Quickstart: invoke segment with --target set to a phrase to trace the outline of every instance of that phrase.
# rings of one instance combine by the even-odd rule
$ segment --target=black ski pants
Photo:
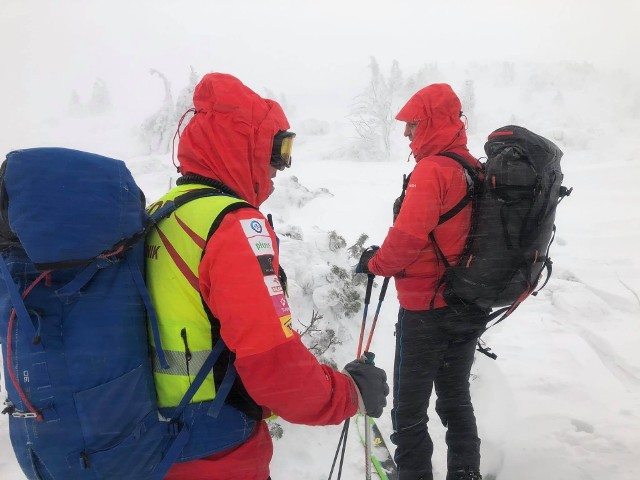
[[[443,424],[447,427],[446,440],[448,450],[447,461],[448,471],[464,470],[479,471],[480,459],[480,443],[470,393],[469,378],[477,341],[487,322],[487,313],[475,307],[456,311],[449,307],[425,311],[409,311],[401,308],[396,326],[396,343],[392,419],[394,432],[390,439],[396,446],[395,459],[399,473],[399,480],[433,480],[431,459],[433,451],[433,444],[429,434],[427,409],[434,384],[437,396],[436,410]]]

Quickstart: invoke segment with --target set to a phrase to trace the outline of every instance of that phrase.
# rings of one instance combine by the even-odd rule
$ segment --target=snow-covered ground
[[[536,297],[529,298],[508,320],[485,333],[484,338],[498,355],[497,362],[478,354],[473,370],[473,395],[482,439],[483,473],[495,473],[504,480],[631,479],[637,476],[636,460],[640,446],[640,265],[632,250],[640,239],[640,215],[633,209],[640,199],[635,183],[640,171],[640,162],[620,159],[586,165],[566,151],[565,171],[567,184],[574,187],[574,194],[561,204],[557,221],[558,235],[553,249],[554,273],[549,285]],[[337,196],[315,200],[296,214],[342,232],[352,231],[351,240],[362,230],[372,233],[372,239],[382,239],[380,224],[388,224],[389,206],[398,184],[398,164],[366,166],[355,162],[324,161],[300,166],[299,181],[327,185]],[[324,479],[339,435],[339,428],[287,427],[285,437],[277,443],[273,473],[282,478]],[[379,365],[392,372],[393,328],[397,304],[391,292],[386,298],[373,346]],[[446,471],[443,428],[432,411],[430,425],[436,439],[434,465],[442,480]],[[357,436],[350,438],[347,478],[361,478],[362,462]],[[284,261],[305,263],[282,243]],[[344,356],[352,353],[357,325],[352,325],[353,339],[341,347]],[[377,422],[387,435],[392,431],[388,413]],[[331,172],[330,180],[321,180],[323,172]],[[308,439],[301,450],[298,438]]]
[[[505,322],[488,331],[484,338],[500,358],[495,362],[479,354],[473,369],[473,393],[482,440],[483,470],[505,480],[570,480],[601,479],[624,480],[636,477],[640,438],[640,263],[635,251],[640,239],[640,194],[636,184],[640,174],[640,142],[633,134],[639,124],[637,112],[614,110],[620,122],[593,122],[593,111],[602,111],[607,101],[589,98],[591,84],[575,93],[583,98],[570,98],[581,109],[545,115],[546,104],[538,109],[521,97],[517,105],[503,103],[504,89],[490,86],[490,78],[478,78],[476,117],[492,104],[496,118],[501,110],[520,112],[520,123],[556,140],[564,151],[565,184],[574,187],[574,193],[560,205],[557,218],[558,232],[552,252],[555,267],[549,285],[536,297],[532,297]],[[351,159],[348,146],[354,136],[347,122],[333,122],[330,118],[309,120],[292,117],[292,129],[299,132],[292,169],[278,175],[275,192],[262,210],[273,213],[277,231],[297,231],[302,240],[282,236],[282,260],[292,283],[292,304],[297,321],[307,323],[314,308],[332,317],[326,278],[326,262],[345,262],[345,256],[330,249],[327,232],[336,231],[351,246],[362,232],[370,235],[370,243],[381,242],[390,223],[390,205],[400,189],[401,176],[413,166],[405,161],[408,152],[400,127],[394,131],[391,162],[365,162]],[[120,125],[114,115],[81,118],[60,116],[55,122],[34,123],[30,142],[22,146],[59,145],[81,148],[124,158],[150,200],[162,194],[175,176],[169,154],[139,154],[141,148],[130,134],[135,125]],[[284,437],[276,442],[273,479],[326,479],[341,427],[309,427],[284,424]],[[383,306],[372,348],[381,367],[392,373],[395,318],[398,306],[392,284]],[[338,332],[342,342],[330,356],[341,366],[354,355],[360,321],[360,314],[342,320]],[[0,479],[18,479],[22,477],[10,453],[6,417],[0,417]],[[362,449],[356,434],[349,438],[344,478],[362,477]],[[500,118],[478,121],[469,143],[479,156],[484,138],[491,128],[511,122],[510,114]],[[436,442],[434,462],[436,477],[442,480],[445,470],[444,430],[437,420],[430,423]],[[388,409],[378,423],[386,437],[392,432]],[[323,123],[327,124],[306,134],[304,125]],[[123,154],[127,147],[138,154]],[[598,134],[584,134],[592,127]]]
[[[381,243],[391,222],[391,204],[400,191],[402,174],[410,171],[409,150],[400,127],[392,131],[389,161],[366,161],[348,117],[356,97],[367,89],[369,55],[378,55],[384,75],[397,52],[405,86],[415,80],[414,91],[428,83],[447,81],[465,99],[471,151],[480,157],[487,133],[514,122],[554,140],[564,152],[565,184],[575,190],[558,208],[558,232],[551,254],[554,261],[553,276],[542,293],[527,300],[507,321],[489,330],[483,338],[498,356],[497,362],[479,354],[473,368],[473,395],[482,441],[483,473],[497,475],[498,480],[630,480],[639,474],[640,426],[640,260],[636,253],[640,238],[640,87],[637,64],[628,64],[637,54],[637,36],[629,37],[638,7],[621,0],[612,8],[594,0],[568,1],[543,15],[548,2],[536,2],[537,11],[518,1],[489,15],[484,1],[481,9],[466,0],[425,12],[412,1],[398,0],[398,13],[370,11],[371,19],[332,0],[314,20],[291,19],[291,12],[303,14],[308,2],[283,2],[288,8],[270,11],[267,2],[253,2],[254,11],[237,12],[231,7],[192,18],[162,2],[121,3],[122,18],[75,3],[78,24],[43,1],[37,16],[22,2],[7,0],[10,7],[0,13],[0,47],[6,68],[0,78],[1,124],[0,151],[39,146],[66,146],[124,159],[150,201],[165,193],[176,176],[169,152],[151,153],[139,136],[139,125],[162,104],[161,82],[146,71],[152,66],[165,72],[177,96],[188,75],[185,65],[169,58],[192,58],[200,74],[215,70],[234,74],[259,93],[280,99],[296,133],[293,168],[278,175],[275,192],[261,210],[272,215],[280,235],[282,261],[291,282],[291,304],[298,330],[309,322],[313,309],[325,315],[324,325],[335,329],[342,343],[324,356],[341,367],[354,356],[362,313],[346,318],[337,303],[335,289],[345,286],[329,273],[330,265],[354,266],[345,249],[332,243],[332,230],[350,246],[365,232],[369,243]],[[276,442],[271,476],[276,480],[326,480],[342,427],[301,427],[282,422],[285,436]],[[477,23],[474,35],[449,44],[423,61],[425,45],[441,45],[432,34],[446,35],[451,28],[437,24],[414,38],[407,35],[409,19],[457,13],[461,2],[474,18],[461,18],[461,31]],[[398,305],[391,281],[372,344],[378,365],[393,373],[393,331]],[[0,479],[23,479],[10,450],[6,416],[0,416]],[[363,450],[353,430],[348,442],[343,479],[363,478]],[[430,426],[435,442],[434,467],[437,480],[446,476],[444,429],[432,410]],[[230,30],[257,29],[269,19],[274,36],[261,43],[241,35],[224,37]],[[110,110],[88,96],[95,77],[103,77],[110,94]],[[544,43],[536,33],[521,32],[513,18],[518,3],[538,32],[547,31]],[[388,407],[378,423],[388,441],[391,425]],[[324,22],[336,22],[322,31],[323,41],[306,39]],[[413,92],[406,86],[391,100],[396,108]],[[459,49],[470,54],[450,62],[438,60]],[[563,61],[534,63],[553,51]],[[588,64],[590,51],[609,65]],[[299,39],[280,37],[290,26]],[[532,62],[518,60],[517,52],[524,52]],[[213,22],[228,15],[229,26]],[[151,39],[163,38],[157,52]],[[587,43],[595,31],[599,42]]]

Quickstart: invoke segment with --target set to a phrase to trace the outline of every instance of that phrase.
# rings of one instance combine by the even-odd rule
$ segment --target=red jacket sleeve
[[[370,271],[377,275],[386,277],[390,277],[398,274],[417,259],[420,253],[426,245],[425,239],[406,233],[399,229],[391,227],[381,247],[375,255],[369,262],[368,266]]]
[[[279,261],[274,233],[260,212],[250,209],[241,209],[227,215],[209,241],[199,268],[200,288],[205,301],[221,325],[221,335],[226,344],[236,355],[235,365],[245,387],[255,401],[290,422],[314,425],[337,424],[356,413],[358,402],[354,385],[348,377],[326,366],[322,366],[307,349],[291,325],[291,311],[278,279]]]
[[[417,259],[420,253],[429,242],[428,234],[437,226],[447,186],[450,182],[447,177],[451,175],[454,169],[443,169],[438,164],[424,160],[418,162],[411,175],[401,210],[393,226],[390,230],[381,247],[369,263],[369,269],[375,274],[388,277],[398,274]]]

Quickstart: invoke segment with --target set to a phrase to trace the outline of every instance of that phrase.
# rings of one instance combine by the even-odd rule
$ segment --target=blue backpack
[[[144,237],[151,227],[191,198],[165,206],[151,217],[146,214],[144,197],[124,162],[89,153],[59,148],[37,148],[10,152],[0,170],[0,274],[0,330],[7,397],[3,413],[10,415],[10,438],[19,464],[28,479],[118,479],[153,480],[163,478],[173,463],[198,458],[238,445],[251,436],[255,422],[224,401],[236,375],[231,361],[214,401],[195,404],[189,402],[226,347],[219,339],[179,406],[163,417],[158,410],[149,353],[147,320],[155,340],[161,364],[166,364],[161,348],[157,324],[144,281]],[[201,196],[221,194],[208,188]]]

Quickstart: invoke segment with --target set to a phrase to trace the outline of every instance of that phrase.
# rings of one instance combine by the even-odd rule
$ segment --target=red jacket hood
[[[414,94],[396,116],[397,120],[405,122],[419,122],[412,141],[410,147],[417,161],[426,156],[433,155],[458,147],[466,147],[467,139],[464,124],[460,118],[461,112],[461,102],[450,86],[446,84],[432,84]]]
[[[271,194],[270,161],[273,140],[276,132],[289,129],[289,123],[279,104],[272,100],[262,98],[231,75],[219,73],[206,74],[195,88],[193,99],[196,113],[187,125],[180,137],[178,152],[180,171],[183,175],[193,174],[219,180],[239,194],[242,198],[257,207]]]

